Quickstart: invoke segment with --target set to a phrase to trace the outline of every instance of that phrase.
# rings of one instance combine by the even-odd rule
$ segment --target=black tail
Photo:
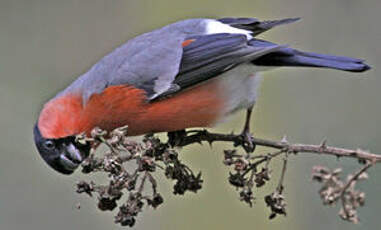
[[[263,56],[257,59],[252,61],[253,64],[261,66],[296,66],[315,67],[336,69],[345,71],[356,72],[363,72],[370,69],[371,67],[364,63],[364,60],[354,58],[321,54],[306,52],[299,51],[291,48],[281,48],[281,49]],[[273,46],[275,44],[273,43],[257,39],[252,39],[249,43],[249,45],[259,47]]]

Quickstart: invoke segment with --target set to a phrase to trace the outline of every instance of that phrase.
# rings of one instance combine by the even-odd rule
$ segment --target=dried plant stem
[[[359,149],[355,150],[335,147],[327,146],[324,140],[321,145],[298,144],[292,144],[285,141],[274,141],[252,137],[253,143],[259,146],[263,146],[278,149],[284,149],[289,152],[298,153],[309,153],[331,155],[338,157],[347,157],[354,158],[366,161],[370,161],[376,163],[381,162],[381,155],[370,153],[366,151]],[[237,145],[242,145],[243,141],[242,136],[233,134],[226,134],[212,133],[205,130],[193,130],[187,133],[195,133],[190,135],[183,137],[177,146],[184,146],[189,145],[193,143],[201,143],[202,141],[206,141],[210,143],[217,141],[227,142],[231,142]]]
[[[344,211],[346,216],[350,216],[350,211],[347,207],[347,202],[345,198],[345,194],[348,189],[349,189],[351,185],[357,181],[360,175],[367,171],[367,170],[375,164],[369,161],[366,164],[352,176],[343,187],[341,191],[341,195],[340,195],[343,211]]]
[[[271,153],[269,153],[265,155],[260,155],[250,156],[250,159],[262,158],[261,159],[254,162],[243,174],[244,177],[249,171],[250,171],[254,169],[259,165],[265,162],[266,162],[266,168],[267,168],[271,160],[284,153],[285,153],[285,149],[282,149],[282,150]]]
[[[289,154],[308,153],[356,159],[364,165],[360,170],[348,176],[345,182],[340,177],[342,171],[340,168],[332,170],[322,166],[314,166],[311,178],[322,185],[319,193],[324,205],[334,205],[340,202],[342,207],[338,215],[343,219],[354,223],[358,223],[357,209],[365,204],[365,193],[355,188],[357,182],[367,178],[366,171],[377,163],[381,162],[381,155],[374,154],[360,149],[354,150],[328,146],[325,139],[320,145],[296,144],[289,143],[285,137],[280,141],[275,141],[256,138],[248,138],[244,135],[211,133],[206,130],[194,130],[169,133],[169,139],[167,143],[152,135],[146,135],[141,142],[133,141],[127,137],[127,127],[121,127],[108,133],[98,128],[93,129],[90,139],[82,135],[77,136],[78,142],[90,142],[93,147],[92,152],[101,144],[105,144],[109,148],[100,156],[96,156],[93,152],[82,164],[82,173],[106,173],[108,180],[107,184],[100,185],[93,181],[88,182],[82,181],[77,184],[77,192],[92,196],[93,192],[97,194],[98,208],[103,211],[110,211],[120,207],[115,217],[115,222],[125,226],[133,226],[139,213],[143,211],[143,206],[148,206],[155,209],[163,203],[163,199],[157,187],[156,177],[157,173],[163,173],[166,179],[173,181],[173,195],[183,195],[187,192],[198,192],[202,187],[201,172],[195,174],[189,166],[183,163],[179,157],[179,149],[174,147],[182,147],[196,143],[209,142],[231,142],[235,148],[228,150],[224,150],[224,164],[231,168],[228,179],[229,183],[238,191],[240,200],[252,206],[257,190],[271,181],[271,173],[270,162],[283,156],[283,163],[277,185],[272,193],[264,196],[264,201],[271,212],[268,218],[272,219],[279,215],[286,216],[287,203],[284,194],[284,184]],[[247,148],[247,146],[255,147],[256,145],[275,149],[265,154],[252,153],[255,148]],[[245,152],[238,151],[236,147],[242,147]],[[125,193],[129,193],[126,198],[121,199]],[[151,184],[151,189],[147,188],[146,183]]]
[[[343,191],[347,190],[351,185],[354,181],[356,181],[361,174],[365,172],[371,167],[373,166],[373,163],[369,162],[368,162],[350,178],[344,186],[343,189]]]
[[[283,184],[285,175],[286,174],[288,158],[288,153],[286,152],[283,160],[283,164],[281,174],[278,185],[276,189],[280,194],[282,193],[284,188]]]

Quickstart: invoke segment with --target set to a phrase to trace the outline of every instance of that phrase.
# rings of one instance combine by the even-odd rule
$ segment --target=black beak
[[[55,139],[49,139],[42,137],[42,136],[37,125],[35,125],[34,132],[34,137],[36,146],[41,156],[47,164],[55,170],[61,173],[66,175],[71,174],[75,171],[84,159],[89,155],[90,149],[90,144],[84,145],[75,142],[75,137],[71,136]]]
[[[59,156],[59,162],[62,166],[64,168],[69,171],[75,172],[74,171],[80,164],[83,160],[82,154],[81,153],[79,149],[77,149],[73,143],[68,143],[70,144],[66,145],[62,151]]]

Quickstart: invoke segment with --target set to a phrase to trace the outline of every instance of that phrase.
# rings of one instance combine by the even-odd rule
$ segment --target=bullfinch
[[[192,127],[209,127],[218,123],[231,114],[242,109],[248,110],[242,135],[249,137],[250,133],[249,125],[252,108],[256,101],[257,90],[260,78],[257,73],[271,68],[285,66],[328,68],[353,72],[361,72],[371,69],[362,59],[313,53],[302,51],[256,38],[260,34],[276,26],[295,22],[298,18],[264,21],[253,18],[232,18],[212,19],[200,18],[180,21],[136,37],[123,44],[107,55],[44,105],[34,127],[34,141],[41,156],[48,165],[62,174],[71,174],[89,153],[90,146],[78,144],[75,140],[75,136],[82,133],[89,135],[91,130],[96,127],[109,131],[119,127],[128,125],[128,135],[135,136],[149,133],[181,131]]]

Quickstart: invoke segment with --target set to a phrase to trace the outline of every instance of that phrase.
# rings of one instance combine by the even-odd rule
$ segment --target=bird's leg
[[[252,152],[254,151],[256,146],[255,145],[253,142],[252,138],[252,134],[250,132],[250,123],[253,106],[252,106],[248,108],[246,114],[246,118],[245,122],[244,127],[240,135],[242,137],[243,141],[242,145],[246,152]]]
[[[183,130],[181,130],[169,132],[167,133],[168,139],[168,144],[173,147],[179,145],[182,141],[183,138],[187,136],[185,129]]]

